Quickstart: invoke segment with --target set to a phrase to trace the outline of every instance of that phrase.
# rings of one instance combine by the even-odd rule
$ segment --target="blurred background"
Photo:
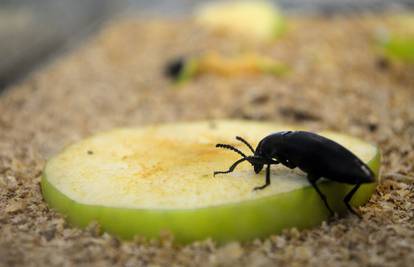
[[[176,17],[188,16],[195,6],[205,1],[175,0],[160,0],[150,1],[128,0],[115,1],[103,0],[39,0],[35,1],[25,0],[0,0],[0,91],[13,82],[22,78],[32,71],[65,51],[72,49],[80,42],[86,39],[95,32],[110,19],[125,15]],[[389,1],[385,0],[282,0],[277,2],[283,11],[287,13],[316,13],[326,15],[337,13],[374,12],[380,12],[386,10],[403,10],[414,7],[414,1],[408,0]]]

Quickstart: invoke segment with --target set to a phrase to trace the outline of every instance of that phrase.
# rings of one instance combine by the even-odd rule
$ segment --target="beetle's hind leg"
[[[247,158],[244,158],[237,160],[234,164],[230,166],[229,170],[225,171],[216,171],[213,173],[213,177],[214,176],[218,174],[225,174],[233,172],[234,170],[237,166],[238,165],[242,162],[246,160],[247,160]]]
[[[330,207],[327,201],[327,199],[325,195],[321,192],[316,183],[320,178],[320,177],[315,178],[315,177],[308,174],[308,176],[307,178],[310,183],[317,192],[324,203],[326,207],[329,211],[332,217],[334,214],[334,213],[332,209]]]
[[[362,184],[358,184],[345,196],[344,201],[344,202],[350,212],[354,214],[360,218],[362,217],[351,207],[350,203],[349,203],[353,196],[359,188],[361,185]]]
[[[270,185],[271,181],[270,183],[270,164],[268,164],[266,170],[266,181],[264,185],[257,187],[256,186],[253,190],[255,191],[256,190],[261,190],[265,188]]]

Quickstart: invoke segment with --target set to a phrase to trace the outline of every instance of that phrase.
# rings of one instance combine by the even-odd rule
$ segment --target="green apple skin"
[[[168,231],[173,234],[176,243],[184,244],[197,240],[202,240],[210,238],[220,244],[232,241],[247,241],[280,233],[283,229],[295,227],[299,229],[309,228],[320,225],[322,221],[328,219],[330,215],[316,191],[310,186],[284,193],[242,202],[195,209],[156,210],[134,209],[88,205],[76,202],[62,194],[47,180],[47,174],[43,173],[41,186],[45,200],[53,208],[66,215],[67,220],[73,225],[81,227],[87,226],[90,222],[95,221],[99,223],[103,231],[113,234],[123,239],[131,239],[137,235],[149,238],[158,238],[162,232]],[[318,185],[328,198],[329,204],[338,214],[344,214],[347,210],[342,200],[353,186],[330,181],[326,181]],[[351,202],[352,206],[357,207],[367,202],[374,191],[379,180],[370,184],[363,184],[354,196]],[[367,163],[379,178],[380,158],[380,153],[378,149],[375,157]]]
[[[389,42],[388,42],[383,45],[385,50],[386,55],[390,57],[391,58],[395,59],[409,63],[414,63],[414,37],[410,39],[406,38],[393,37]]]
[[[197,59],[195,57],[194,59],[190,59],[186,61],[183,69],[179,74],[176,80],[175,79],[176,84],[182,84],[190,80],[196,76],[199,71],[199,64]]]

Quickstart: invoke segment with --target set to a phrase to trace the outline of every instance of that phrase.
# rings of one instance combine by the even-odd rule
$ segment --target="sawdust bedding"
[[[414,261],[414,80],[414,67],[395,63],[386,64],[373,45],[375,33],[393,25],[384,16],[360,15],[351,17],[336,16],[328,18],[292,18],[288,30],[280,40],[268,45],[248,44],[242,45],[206,33],[186,21],[170,21],[129,19],[114,22],[77,49],[63,56],[2,94],[0,101],[0,266],[70,266],[74,265],[171,266],[271,266],[410,266]],[[39,183],[45,160],[67,144],[96,132],[120,126],[138,126],[158,122],[184,121],[213,118],[239,118],[304,124],[312,130],[330,129],[357,136],[380,146],[383,154],[382,181],[369,203],[359,209],[364,219],[349,216],[335,219],[316,228],[302,231],[290,229],[279,235],[242,244],[235,242],[220,247],[209,239],[184,246],[174,245],[168,234],[160,241],[148,241],[138,238],[132,241],[122,241],[108,234],[99,232],[99,226],[92,224],[86,229],[82,230],[69,226],[62,216],[49,209],[42,198]],[[287,64],[291,71],[280,78],[267,75],[229,78],[212,75],[203,75],[177,88],[163,76],[162,70],[166,61],[178,55],[196,55],[212,47],[224,54],[251,48]]]

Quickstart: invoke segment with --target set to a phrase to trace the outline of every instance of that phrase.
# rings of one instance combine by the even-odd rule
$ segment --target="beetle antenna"
[[[254,154],[255,152],[253,148],[246,140],[239,136],[236,136],[236,139],[242,142],[247,146],[248,146],[248,147],[253,153]]]
[[[239,154],[245,158],[248,157],[245,154],[236,148],[230,145],[226,144],[217,144],[216,147],[228,149],[233,151]]]

